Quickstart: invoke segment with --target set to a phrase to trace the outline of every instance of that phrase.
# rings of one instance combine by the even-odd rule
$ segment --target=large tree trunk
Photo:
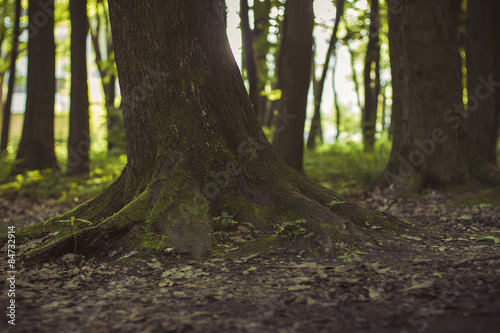
[[[21,0],[16,0],[15,6],[15,18],[13,23],[14,27],[12,38],[12,45],[9,74],[8,89],[6,100],[3,110],[3,114],[2,129],[0,143],[0,151],[6,150],[9,138],[9,132],[11,112],[13,94],[16,75],[16,64],[18,53],[18,49],[20,29]],[[3,100],[0,93],[0,105]],[[3,87],[3,79],[1,83],[0,87]],[[2,43],[0,43],[1,48]]]
[[[489,91],[478,102],[478,98],[482,97],[483,83],[484,79],[492,74],[493,66],[493,57],[498,57],[498,54],[493,54],[492,49],[493,35],[498,33],[492,31],[492,20],[498,20],[498,17],[492,15],[493,5],[493,0],[478,0],[467,2],[466,47],[467,73],[467,88],[469,100],[468,109],[468,114],[466,123],[479,154],[487,161],[496,165],[496,157],[497,135],[498,125],[496,121],[495,95]]]
[[[207,253],[212,247],[213,218],[225,211],[234,216],[234,220],[252,223],[261,231],[271,233],[277,223],[305,218],[308,228],[326,253],[342,249],[342,244],[357,243],[362,247],[369,239],[361,228],[381,223],[396,229],[402,224],[392,217],[374,214],[342,199],[284,164],[266,139],[255,115],[225,34],[222,0],[179,0],[138,2],[134,0],[109,0],[117,65],[124,102],[124,116],[126,128],[128,163],[121,176],[100,196],[59,217],[18,232],[19,237],[27,233],[33,237],[57,230],[62,231],[28,256],[43,254],[45,259],[67,251],[108,255],[110,250],[127,251],[131,249],[160,250],[166,247],[175,247],[176,251],[197,255]],[[333,200],[338,204],[327,205]]]
[[[362,115],[362,130],[364,151],[373,151],[375,140],[376,125],[378,106],[378,98],[380,91],[380,42],[379,35],[380,23],[379,4],[378,0],[371,0],[371,6],[369,31],[369,39],[366,53],[364,71],[364,83],[365,103]]]
[[[89,169],[90,134],[89,123],[89,104],[87,78],[86,51],[86,41],[88,29],[86,8],[87,4],[87,0],[70,0],[69,5],[71,21],[71,65],[70,122],[68,144],[68,153],[67,174],[72,175],[89,174]]]
[[[28,9],[29,15],[28,69],[27,88],[27,97],[23,131],[17,155],[19,161],[14,172],[21,172],[25,170],[38,170],[58,167],[54,149],[54,110],[56,82],[55,77],[55,52],[54,29],[54,0],[48,0],[44,2],[36,0],[30,0]],[[46,24],[40,24],[40,17],[46,18]]]
[[[312,34],[314,22],[313,5],[313,0],[306,0],[302,1],[291,1],[286,3],[285,8],[284,29],[281,44],[278,66],[278,82],[282,95],[279,105],[273,144],[278,153],[286,163],[299,172],[303,172],[304,126],[306,116],[307,98],[310,82],[311,63],[313,44],[313,38]]]
[[[463,125],[465,114],[463,110],[460,60],[458,52],[458,43],[457,16],[449,1],[422,0],[407,3],[407,8],[401,14],[392,16],[389,25],[389,37],[394,99],[392,125],[394,135],[392,151],[386,171],[381,176],[382,183],[399,185],[403,191],[418,191],[427,186],[436,186],[454,182],[465,181],[469,175],[483,180],[493,185],[500,184],[499,170],[480,159]]]

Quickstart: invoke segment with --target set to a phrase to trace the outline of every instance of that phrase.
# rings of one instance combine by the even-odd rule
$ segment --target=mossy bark
[[[206,254],[212,249],[213,217],[227,210],[236,220],[251,223],[259,230],[272,231],[276,224],[303,218],[325,252],[331,252],[348,244],[358,242],[362,245],[371,242],[367,222],[373,220],[371,212],[350,203],[327,205],[332,201],[344,201],[340,197],[287,166],[278,156],[262,132],[231,53],[225,34],[222,1],[181,0],[137,2],[130,0],[116,0],[109,3],[118,71],[124,102],[124,117],[127,137],[128,163],[121,176],[100,196],[67,213],[22,231],[22,235],[36,238],[59,231],[45,240],[44,244],[27,255],[32,258],[55,255],[70,251],[84,254],[105,255],[114,250],[150,249],[160,250],[164,247],[174,247],[177,252],[198,255]],[[402,228],[406,225],[396,217],[383,218],[396,228]]]

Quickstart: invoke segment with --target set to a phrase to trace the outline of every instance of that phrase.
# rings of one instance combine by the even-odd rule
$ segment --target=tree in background
[[[258,230],[269,231],[278,223],[292,219],[304,219],[315,240],[325,252],[340,251],[350,243],[368,244],[371,236],[362,228],[370,229],[372,223],[391,223],[393,229],[402,224],[391,216],[379,217],[353,204],[343,201],[340,197],[287,166],[279,158],[267,140],[253,111],[240,74],[229,47],[225,31],[222,0],[152,0],[145,2],[130,0],[109,0],[117,65],[124,105],[128,163],[122,174],[103,194],[67,213],[46,222],[42,228],[35,226],[24,229],[30,236],[39,235],[63,228],[59,221],[70,218],[75,221],[74,228],[60,232],[28,256],[43,255],[43,260],[67,252],[109,255],[111,249],[127,251],[134,249],[159,251],[172,246],[180,253],[205,254],[212,248],[213,217],[227,210],[239,221],[251,222]],[[304,13],[312,13],[312,1],[288,2],[292,6],[288,13],[291,25]],[[295,27],[306,41],[312,37],[299,25]],[[300,47],[311,51],[309,41]],[[307,18],[307,25],[312,30],[312,18]],[[308,83],[309,75],[300,78]],[[285,45],[285,51],[294,45]]]
[[[0,142],[0,151],[5,151],[7,148],[9,137],[10,118],[11,116],[12,99],[14,90],[14,86],[16,75],[16,62],[18,57],[20,28],[21,6],[21,0],[15,0],[15,15],[13,23],[12,43],[9,72],[8,90],[5,104],[3,108],[3,115],[2,128]],[[3,84],[3,79],[0,83],[0,91]],[[1,94],[0,95],[0,101],[2,101]],[[0,47],[1,49],[2,42],[0,42]],[[2,36],[5,34],[2,31]]]
[[[337,41],[337,34],[341,16],[342,16],[344,8],[344,0],[336,0],[336,15],[333,29],[324,63],[321,77],[317,81],[315,77],[315,65],[312,70],[313,77],[314,99],[314,111],[307,142],[307,147],[313,150],[316,146],[316,140],[317,136],[322,142],[321,107],[324,87],[329,66],[331,56],[335,54],[335,49]],[[337,109],[337,120],[339,114],[338,109]],[[336,78],[332,77],[332,81]],[[334,103],[337,103],[336,98]]]
[[[258,111],[260,106],[259,100],[260,95],[258,86],[257,65],[257,61],[254,50],[254,40],[253,31],[250,26],[248,0],[240,0],[240,9],[241,27],[243,46],[243,66],[246,70],[246,74],[249,85],[249,93],[250,99],[256,114],[258,115],[262,112]]]
[[[466,126],[470,132],[478,153],[487,161],[493,164],[497,164],[497,157],[496,152],[498,132],[498,110],[499,106],[495,103],[496,94],[492,91],[486,91],[485,97],[478,102],[478,98],[477,93],[482,89],[485,80],[489,75],[493,75],[493,59],[499,55],[493,52],[494,43],[499,43],[496,31],[493,30],[493,22],[498,20],[499,11],[494,12],[494,7],[498,9],[498,5],[493,4],[499,1],[487,0],[467,1],[466,45],[467,83],[468,98]]]
[[[87,72],[86,41],[88,32],[87,7],[87,0],[69,0],[69,7],[71,23],[71,72],[70,113],[68,145],[68,152],[67,175],[74,175],[89,174],[89,169],[90,136],[89,119],[89,101],[87,79]]]
[[[365,103],[362,112],[362,130],[364,151],[373,151],[375,140],[376,125],[378,106],[378,100],[380,92],[380,40],[379,36],[380,26],[380,13],[378,0],[371,0],[370,20],[368,42],[366,50],[364,69],[364,99]]]
[[[306,114],[307,98],[310,82],[313,42],[313,29],[314,23],[313,4],[312,0],[290,1],[285,4],[285,11],[284,26],[278,63],[278,84],[282,94],[280,102],[273,141],[273,145],[279,154],[287,164],[299,172],[303,172],[304,128]]]
[[[101,80],[100,80],[104,96],[106,113],[107,127],[108,136],[107,137],[107,146],[109,152],[116,148],[120,151],[124,150],[124,132],[122,114],[122,110],[115,105],[117,77],[114,57],[113,44],[109,20],[109,16],[106,3],[102,0],[96,0],[95,5],[95,15],[91,25],[89,22],[92,43],[95,54],[95,60]],[[105,42],[101,43],[99,37],[105,35]]]
[[[48,0],[44,2],[36,0],[28,1],[29,24],[27,97],[23,131],[17,154],[18,163],[13,171],[17,173],[26,170],[40,170],[50,168],[58,168],[54,150],[54,109],[56,82],[55,77],[55,53],[54,30],[54,0]]]
[[[428,186],[437,186],[449,183],[465,181],[469,175],[493,185],[500,184],[500,173],[498,169],[482,160],[477,153],[463,125],[465,114],[463,108],[460,59],[458,52],[458,9],[449,1],[420,0],[422,1],[406,2],[404,10],[400,14],[391,16],[389,24],[389,37],[393,87],[393,103],[392,120],[394,136],[390,159],[386,170],[381,177],[382,183],[398,185],[403,191],[419,191]],[[495,85],[487,82],[482,92]]]

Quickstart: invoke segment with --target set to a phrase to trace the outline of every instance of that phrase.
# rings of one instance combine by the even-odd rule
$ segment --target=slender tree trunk
[[[381,121],[382,131],[385,131],[386,127],[387,129],[386,122],[387,104],[386,87],[384,86],[381,91],[382,97],[381,116]]]
[[[321,122],[321,105],[324,88],[324,86],[329,68],[330,59],[333,53],[335,55],[335,48],[337,41],[337,33],[340,19],[343,14],[344,0],[336,0],[336,14],[335,21],[326,56],[321,77],[317,84],[317,88],[314,94],[314,112],[307,142],[307,147],[313,150],[316,146],[316,137],[320,136],[321,142],[323,137],[319,135],[322,133]]]
[[[16,63],[18,55],[18,49],[20,29],[21,0],[16,0],[15,6],[15,16],[13,24],[13,28],[12,45],[10,65],[10,72],[8,84],[8,90],[6,100],[3,111],[2,131],[1,135],[0,144],[0,151],[6,150],[9,138],[9,132],[11,112],[12,100],[14,89],[16,74]],[[0,97],[0,101],[2,101],[1,95]],[[3,87],[3,83],[2,85],[0,87]]]
[[[465,114],[463,109],[460,59],[458,52],[458,40],[457,17],[449,1],[437,2],[430,0],[422,0],[417,2],[408,2],[404,12],[398,15],[392,15],[389,25],[389,37],[394,97],[392,126],[394,133],[393,145],[389,163],[381,178],[384,184],[394,184],[405,191],[419,191],[428,186],[436,186],[465,181],[469,175],[482,180],[492,185],[500,184],[500,173],[498,169],[480,159],[463,124]],[[498,83],[486,83],[490,88]]]
[[[259,95],[257,69],[256,56],[255,58],[253,32],[250,26],[249,19],[249,11],[248,0],[240,0],[240,10],[241,26],[243,45],[243,51],[244,59],[243,63],[246,69],[247,77],[249,85],[249,94],[255,113],[260,115],[259,106],[260,106],[259,99]]]
[[[254,27],[253,31],[254,51],[256,60],[257,72],[257,84],[259,105],[257,109],[258,111],[258,118],[262,126],[270,126],[269,122],[266,122],[267,114],[269,110],[269,101],[267,96],[259,94],[264,91],[265,91],[266,85],[270,83],[269,70],[267,57],[270,52],[271,44],[268,40],[270,25],[270,14],[272,6],[271,0],[266,0],[262,1],[254,1],[253,7],[254,17]]]
[[[390,226],[391,230],[407,230],[402,222],[392,216],[370,212],[348,202],[284,164],[267,140],[253,111],[238,68],[234,61],[224,29],[223,6],[221,0],[152,0],[145,2],[130,0],[109,0],[118,73],[124,102],[128,163],[121,176],[103,194],[67,213],[43,223],[43,227],[33,226],[16,233],[16,237],[38,237],[57,230],[61,232],[45,238],[41,246],[27,254],[26,258],[47,260],[67,252],[109,256],[109,251],[128,252],[132,249],[161,253],[164,249],[173,247],[177,253],[207,254],[213,246],[212,233],[215,229],[213,218],[225,211],[234,216],[234,220],[253,223],[256,228],[273,240],[272,230],[282,222],[305,218],[307,230],[315,234],[304,246],[313,251],[343,252],[347,243],[363,248],[377,242],[373,226]],[[72,226],[60,222],[71,218]]]
[[[336,88],[335,79],[335,75],[338,61],[338,57],[336,56],[334,60],[332,71],[332,87],[334,100],[334,104],[336,112],[336,134],[335,138],[336,142],[338,142],[340,137],[341,117],[341,113],[340,106],[338,102],[337,92]]]
[[[48,0],[44,2],[36,0],[30,0],[28,4],[29,22],[28,61],[27,97],[23,131],[17,155],[18,163],[14,172],[18,173],[27,170],[38,170],[50,168],[57,169],[58,166],[54,150],[54,111],[56,82],[55,77],[55,53],[54,30],[54,0]],[[39,24],[41,16],[45,19],[46,24]]]
[[[378,0],[371,0],[371,6],[369,31],[369,39],[366,52],[364,72],[364,81],[365,103],[362,115],[362,130],[364,149],[366,151],[373,151],[375,140],[376,125],[378,105],[378,98],[380,91],[380,53],[379,26],[380,22],[379,5]]]
[[[348,42],[346,43],[350,56],[350,60],[352,75],[352,79],[354,84],[356,96],[357,98],[357,103],[359,108],[362,113],[364,112],[363,110],[364,108],[361,102],[361,97],[359,83],[355,67],[355,63],[356,59],[354,52],[349,46]]]
[[[498,126],[496,120],[497,116],[497,112],[495,108],[495,95],[486,90],[486,95],[477,103],[479,96],[484,88],[482,82],[487,77],[492,74],[493,66],[493,57],[498,57],[498,54],[493,55],[492,50],[493,34],[498,33],[492,31],[492,21],[498,19],[498,17],[492,17],[493,4],[493,0],[467,1],[466,49],[467,77],[467,89],[469,97],[467,127],[471,134],[473,140],[480,155],[487,161],[496,165],[496,153]]]
[[[121,110],[117,109],[115,105],[116,89],[116,76],[114,66],[114,56],[113,45],[106,7],[102,0],[98,0],[96,10],[96,25],[95,29],[90,29],[92,43],[94,50],[96,63],[101,79],[102,90],[104,94],[108,135],[107,140],[107,146],[108,152],[116,148],[123,150],[124,146],[121,137],[124,131]],[[102,50],[99,40],[99,36],[103,28],[106,36],[106,48]],[[101,15],[98,9],[101,6],[103,14]],[[107,56],[105,59],[103,55]]]
[[[312,0],[286,2],[285,9],[284,30],[281,45],[278,67],[278,78],[279,86],[282,92],[273,143],[276,150],[286,163],[299,172],[303,172],[304,129],[304,125],[306,116],[307,98],[310,82],[311,61],[313,42],[312,34],[314,22]]]
[[[88,22],[86,9],[87,1],[81,0],[70,0],[69,5],[71,24],[71,71],[70,114],[70,120],[68,144],[68,152],[67,175],[74,175],[89,174],[89,169],[90,136],[89,119],[89,103],[87,79],[86,50],[86,41],[88,30]]]

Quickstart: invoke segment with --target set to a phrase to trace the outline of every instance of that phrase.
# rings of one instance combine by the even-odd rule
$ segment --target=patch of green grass
[[[387,139],[381,138],[377,143],[373,152],[368,153],[363,151],[363,145],[353,142],[338,142],[332,145],[326,145],[319,147],[315,152],[307,151],[304,158],[304,168],[307,175],[320,183],[324,186],[333,190],[341,194],[351,194],[361,189],[377,178],[383,171],[387,164],[391,149],[391,144]]]
[[[68,177],[64,175],[65,163],[60,161],[65,161],[65,144],[59,142],[56,146],[57,157],[60,164],[61,171],[47,170],[38,170],[30,171],[20,174],[14,176],[10,176],[11,169],[15,161],[16,152],[12,147],[5,153],[0,156],[0,196],[14,194],[18,194],[40,198],[56,198],[61,202],[77,201],[78,202],[84,201],[94,197],[99,194],[115,180],[120,175],[123,168],[126,163],[126,155],[107,155],[106,152],[91,152],[90,161],[91,170],[89,175]]]

